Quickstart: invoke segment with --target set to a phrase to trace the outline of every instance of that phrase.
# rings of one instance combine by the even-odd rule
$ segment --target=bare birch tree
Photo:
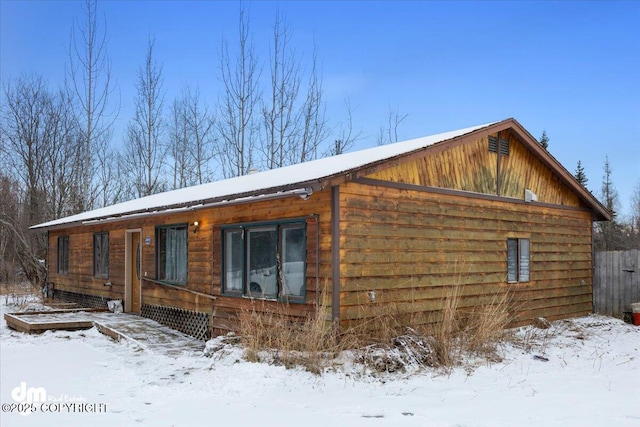
[[[164,126],[163,111],[164,99],[162,69],[157,63],[153,56],[154,40],[150,37],[148,44],[144,65],[139,69],[136,84],[137,95],[134,101],[135,107],[135,115],[128,125],[123,154],[121,161],[124,165],[128,183],[134,197],[141,197],[160,192],[166,190],[166,185],[163,179],[164,158],[167,145],[164,140]]]
[[[272,169],[284,166],[289,163],[297,143],[299,127],[296,106],[299,94],[301,81],[299,60],[296,58],[294,50],[290,47],[291,37],[291,30],[286,20],[282,19],[277,11],[273,28],[273,44],[270,56],[270,83],[268,100],[264,101],[261,108],[263,123],[263,129],[261,141],[262,163],[266,169]]]
[[[353,125],[353,118],[352,109],[349,101],[345,99],[345,104],[347,112],[346,122],[342,122],[339,124],[337,134],[334,139],[334,142],[324,154],[326,156],[340,155],[351,149],[357,140],[361,138],[362,131],[354,132]]]
[[[173,189],[182,188],[189,185],[189,175],[191,170],[188,153],[189,137],[189,127],[187,119],[187,115],[188,101],[184,93],[175,99],[171,107],[170,113],[169,132],[169,151],[171,156],[172,186]]]
[[[401,124],[410,114],[405,114],[401,115],[397,108],[393,110],[390,106],[389,108],[387,119],[387,126],[381,126],[379,130],[377,141],[377,145],[379,146],[388,144],[398,142],[398,130]]]
[[[80,173],[78,177],[80,185],[79,197],[76,203],[76,210],[86,210],[92,208],[98,192],[103,193],[110,191],[98,188],[108,186],[109,182],[103,181],[104,176],[99,177],[95,175],[96,169],[96,153],[105,153],[111,139],[113,123],[117,115],[117,108],[109,110],[109,99],[115,89],[112,79],[110,63],[108,58],[106,29],[100,33],[98,26],[96,0],[87,0],[84,4],[84,23],[75,22],[72,28],[69,52],[68,89],[77,104],[76,115],[81,130],[82,148],[78,166]],[[101,162],[100,167],[112,168],[112,164]],[[109,170],[108,175],[114,172]]]
[[[173,188],[179,188],[208,182],[213,178],[211,163],[216,153],[214,129],[215,121],[207,106],[203,104],[199,89],[193,90],[187,86],[172,104],[169,127],[170,147],[172,162]]]
[[[219,146],[218,152],[221,171],[225,178],[246,174],[253,165],[254,161],[253,151],[256,145],[257,127],[255,115],[260,97],[258,84],[259,74],[255,52],[249,33],[249,19],[241,8],[240,13],[238,30],[239,42],[237,56],[232,58],[227,41],[223,39],[219,61],[221,80],[224,86],[224,90],[218,110],[219,114],[216,128],[218,136]]]
[[[323,98],[322,78],[318,75],[317,62],[317,50],[314,45],[312,60],[312,66],[308,82],[306,98],[300,113],[302,130],[298,139],[296,149],[292,151],[296,157],[292,163],[303,162],[316,159],[318,155],[318,150],[320,146],[329,135],[329,130],[325,114],[326,108]]]

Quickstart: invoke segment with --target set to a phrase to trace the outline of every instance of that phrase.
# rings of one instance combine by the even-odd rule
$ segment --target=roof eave
[[[613,217],[612,213],[590,192],[580,184],[570,172],[544,148],[540,145],[536,138],[531,135],[516,119],[510,118],[496,125],[496,131],[503,130],[510,128],[514,129],[519,136],[521,140],[544,164],[557,174],[559,178],[581,198],[592,210],[594,214],[594,220],[599,221],[610,221]]]

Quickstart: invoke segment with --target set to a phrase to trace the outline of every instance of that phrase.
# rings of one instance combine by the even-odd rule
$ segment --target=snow
[[[241,349],[228,345],[210,357],[187,355],[172,358],[145,350],[125,341],[115,342],[95,330],[46,332],[40,335],[27,335],[8,329],[3,321],[0,330],[0,398],[4,408],[15,401],[10,393],[24,381],[26,387],[44,387],[49,404],[54,399],[97,404],[88,410],[107,409],[101,412],[74,412],[60,405],[48,406],[55,412],[43,413],[39,410],[26,416],[2,411],[0,422],[1,426],[50,426],[89,425],[93,427],[121,425],[160,426],[251,425],[272,426],[484,426],[640,426],[638,390],[640,379],[640,328],[606,317],[591,316],[569,321],[554,322],[550,331],[524,327],[515,332],[520,339],[502,348],[503,362],[471,363],[448,372],[432,369],[406,374],[367,374],[362,366],[347,363],[341,368],[317,376],[303,370],[243,361]],[[2,312],[15,309],[3,304]]]
[[[106,219],[133,213],[150,212],[187,207],[196,207],[204,204],[208,201],[221,199],[232,200],[237,199],[239,195],[263,196],[274,192],[277,187],[288,186],[302,190],[309,184],[331,176],[404,154],[464,135],[495,124],[495,123],[481,125],[372,148],[257,173],[161,193],[94,210],[36,225],[30,228],[46,228],[66,224],[101,219]]]

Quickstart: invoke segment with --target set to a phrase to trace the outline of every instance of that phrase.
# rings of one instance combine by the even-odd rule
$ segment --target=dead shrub
[[[41,302],[42,298],[41,290],[35,285],[30,282],[23,282],[17,283],[13,283],[4,283],[0,284],[0,294],[4,299],[5,306],[6,305],[16,306],[20,310],[24,310],[29,304]]]

